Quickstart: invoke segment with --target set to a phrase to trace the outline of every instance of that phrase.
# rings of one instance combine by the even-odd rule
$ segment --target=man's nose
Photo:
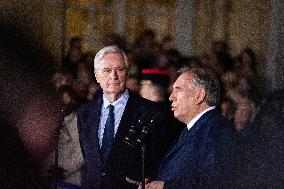
[[[118,78],[117,72],[118,71],[114,69],[114,70],[111,71],[111,78],[115,78],[114,79]]]
[[[169,100],[172,101],[174,100],[175,96],[174,97],[174,93],[173,91],[169,97]]]

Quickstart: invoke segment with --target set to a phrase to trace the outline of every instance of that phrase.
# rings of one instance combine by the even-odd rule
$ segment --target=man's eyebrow
[[[181,87],[179,86],[173,86],[174,89],[181,89]]]

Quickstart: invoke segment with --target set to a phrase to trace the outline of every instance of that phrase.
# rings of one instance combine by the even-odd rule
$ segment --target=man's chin
[[[178,119],[179,118],[179,114],[174,111],[174,117]]]
[[[124,92],[125,90],[126,89],[118,88],[113,88],[107,91],[107,92],[111,94],[111,93],[114,94],[119,94]]]

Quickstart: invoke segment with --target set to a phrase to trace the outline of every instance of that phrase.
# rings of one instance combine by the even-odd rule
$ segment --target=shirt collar
[[[126,104],[127,101],[129,97],[129,93],[128,89],[126,89],[122,96],[114,102],[112,103],[107,99],[105,95],[103,95],[103,106],[105,110],[108,106],[108,105],[112,104],[115,108],[118,104]]]
[[[191,127],[193,127],[194,124],[199,120],[202,115],[211,110],[215,108],[215,106],[210,106],[210,107],[206,109],[200,113],[193,119],[187,124],[188,131]]]

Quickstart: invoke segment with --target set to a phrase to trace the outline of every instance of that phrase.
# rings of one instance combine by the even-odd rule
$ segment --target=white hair
[[[114,45],[112,46],[107,46],[100,50],[96,55],[94,59],[94,71],[96,72],[100,67],[100,62],[105,55],[111,53],[120,53],[123,57],[126,68],[128,68],[128,59],[124,51],[119,48],[118,46]]]
[[[192,80],[190,84],[189,82],[189,89],[205,88],[204,89],[206,93],[205,100],[210,106],[215,106],[219,105],[220,97],[220,84],[217,75],[209,68],[200,68],[202,67],[197,68],[183,67],[177,72],[181,74],[185,73],[193,75],[192,76]]]

